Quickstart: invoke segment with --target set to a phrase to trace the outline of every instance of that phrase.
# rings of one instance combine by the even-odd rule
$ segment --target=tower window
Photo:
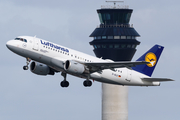
[[[119,48],[119,46],[120,45],[116,44],[115,43],[114,48]]]
[[[126,39],[126,36],[121,36],[121,39]]]
[[[97,39],[101,39],[101,36],[98,36]]]
[[[97,47],[98,46],[94,45],[94,48],[97,49]]]
[[[135,39],[135,36],[132,36],[132,39]]]
[[[106,36],[102,36],[102,39],[106,39]]]
[[[136,45],[132,45],[132,48],[136,48]]]
[[[101,13],[98,13],[101,24],[103,23],[102,17]]]
[[[109,48],[113,48],[113,45],[109,45]]]
[[[127,39],[131,39],[131,36],[127,36]]]
[[[120,39],[120,36],[114,36],[114,39]]]
[[[127,48],[131,48],[131,47],[130,43],[128,46],[127,44]]]
[[[121,44],[121,48],[125,48],[126,46],[126,44]]]
[[[102,48],[106,48],[106,45],[102,45]]]
[[[113,39],[113,36],[108,36],[108,39]]]
[[[97,45],[97,48],[101,48],[101,45]]]

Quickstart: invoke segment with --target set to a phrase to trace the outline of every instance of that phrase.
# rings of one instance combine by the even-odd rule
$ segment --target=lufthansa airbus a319
[[[93,84],[91,80],[93,80],[104,83],[120,85],[135,86],[159,86],[160,82],[167,81],[173,81],[172,79],[162,78],[150,78],[156,66],[160,56],[164,48],[163,46],[157,45],[154,46],[138,59],[137,61],[133,62],[128,61],[122,62],[115,62],[111,60],[105,60],[94,57],[81,52],[76,51],[71,49],[51,42],[41,39],[35,37],[25,36],[20,36],[16,38],[7,42],[6,45],[8,49],[17,54],[25,58],[26,58],[26,64],[23,68],[24,70],[28,70],[29,63],[31,62],[30,67],[30,71],[38,75],[53,75],[56,73],[60,72],[64,79],[60,84],[63,87],[68,87],[69,83],[66,78],[67,74],[70,74],[74,76],[86,79],[83,83],[84,87],[89,87]]]

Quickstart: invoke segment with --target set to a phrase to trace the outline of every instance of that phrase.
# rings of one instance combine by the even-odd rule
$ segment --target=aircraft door
[[[128,69],[127,70],[127,74],[126,81],[129,81],[130,83],[132,75],[132,70]]]
[[[33,39],[33,49],[37,51],[38,51],[39,47],[39,41],[38,38],[37,40],[35,36]]]

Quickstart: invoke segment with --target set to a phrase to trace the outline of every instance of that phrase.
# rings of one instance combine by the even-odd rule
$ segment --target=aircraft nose
[[[9,41],[6,43],[6,47],[9,48],[11,45],[11,41]]]
[[[7,48],[11,50],[14,45],[13,42],[13,40],[11,40],[6,43]]]

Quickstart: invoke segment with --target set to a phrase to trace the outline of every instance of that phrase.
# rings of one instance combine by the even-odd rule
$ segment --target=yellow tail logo
[[[150,52],[146,54],[145,59],[146,62],[150,62],[151,63],[147,64],[147,66],[152,67],[156,64],[157,60],[156,55],[154,53]]]

